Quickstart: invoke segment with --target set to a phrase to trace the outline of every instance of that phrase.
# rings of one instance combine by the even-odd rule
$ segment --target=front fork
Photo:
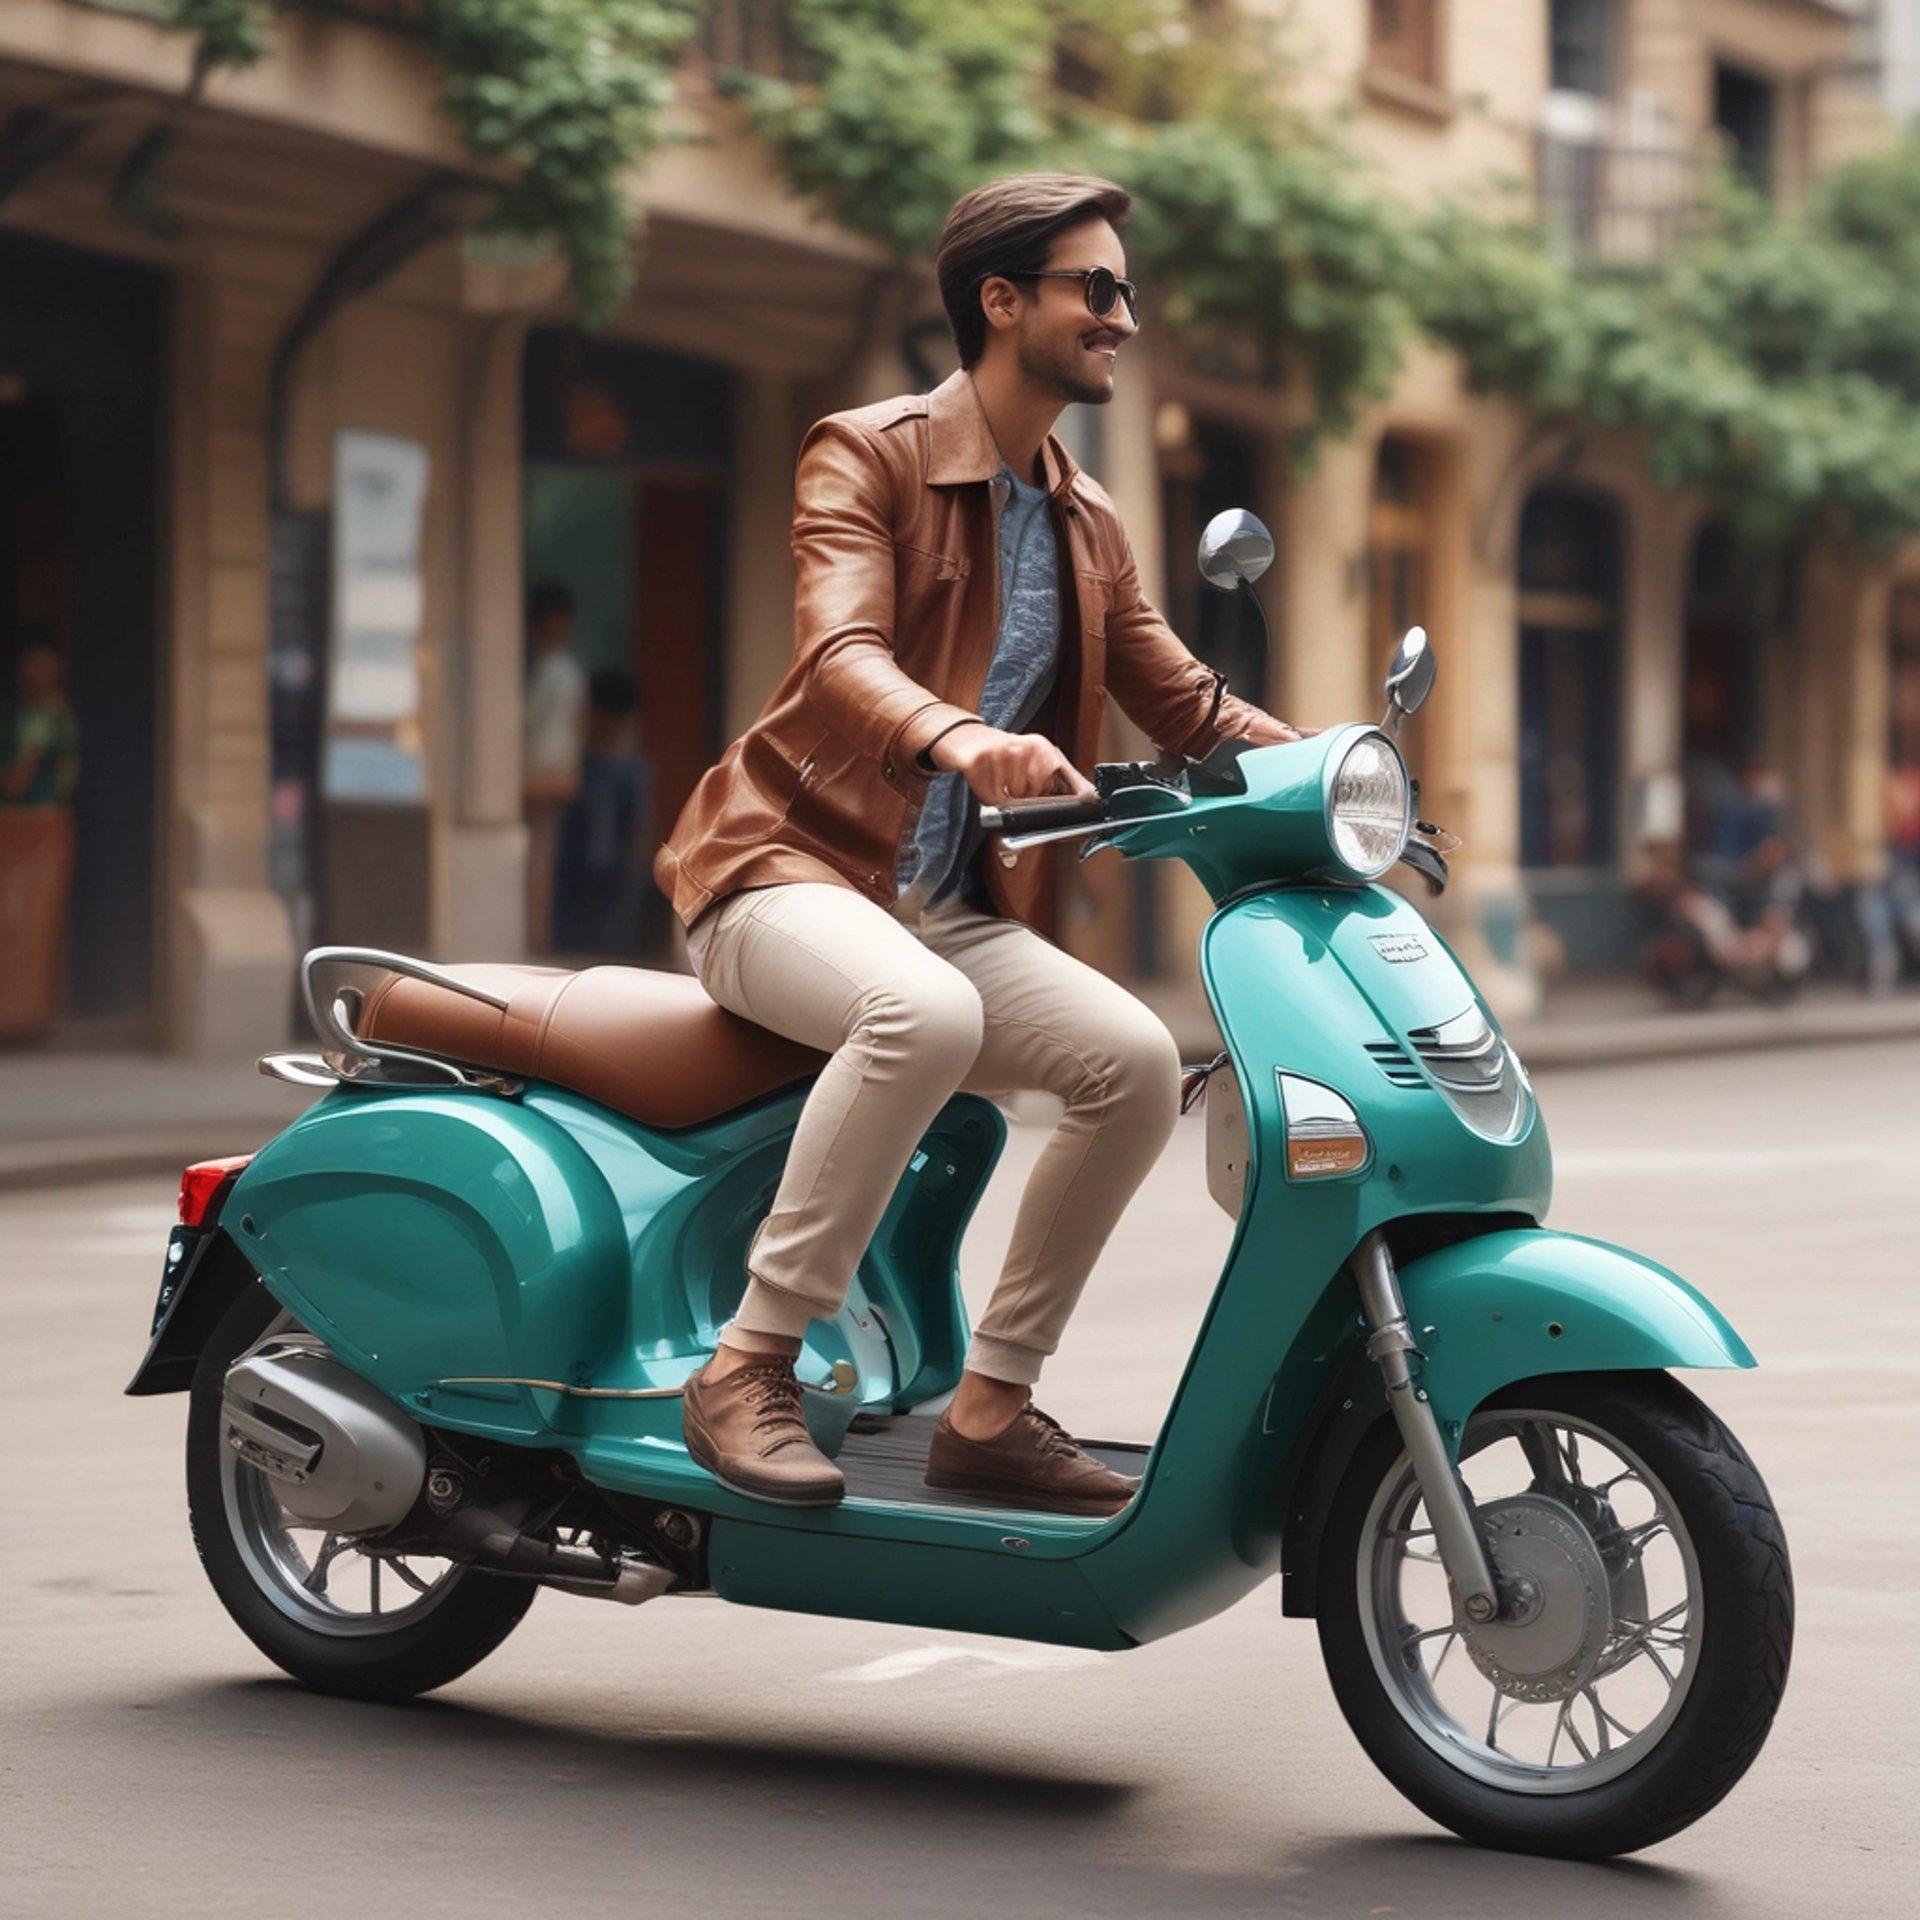
[[[1394,1420],[1411,1459],[1458,1616],[1478,1626],[1496,1618],[1499,1604],[1494,1578],[1467,1489],[1447,1453],[1435,1413],[1412,1365],[1420,1353],[1411,1331],[1393,1260],[1382,1233],[1376,1229],[1362,1240],[1352,1261],[1369,1336],[1366,1351],[1382,1371]]]

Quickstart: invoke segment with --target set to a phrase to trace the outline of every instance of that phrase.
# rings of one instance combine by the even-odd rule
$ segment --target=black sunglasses
[[[1083,281],[1087,307],[1095,318],[1105,318],[1113,311],[1116,300],[1124,300],[1131,320],[1138,325],[1138,288],[1131,280],[1120,278],[1105,266],[1080,269],[1050,269],[1002,275],[1010,279],[1063,278]]]

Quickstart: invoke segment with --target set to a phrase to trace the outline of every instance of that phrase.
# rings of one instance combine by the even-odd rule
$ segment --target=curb
[[[1920,1039],[1920,997],[1909,996],[1894,1000],[1864,1000],[1774,1008],[1759,1006],[1712,1009],[1696,1012],[1655,1010],[1615,1019],[1559,1022],[1530,1020],[1505,1023],[1505,1033],[1527,1068],[1570,1070],[1628,1065],[1652,1059]],[[1220,1047],[1218,1030],[1208,1009],[1185,998],[1148,1002],[1168,1026],[1185,1061],[1204,1060]]]
[[[241,1125],[181,1125],[116,1134],[0,1144],[0,1194],[119,1179],[151,1177],[172,1189],[186,1165],[236,1148],[217,1144],[242,1139],[258,1144],[266,1138],[257,1115]]]
[[[1637,1064],[1649,1060],[1920,1039],[1920,998],[1778,1008],[1759,1007],[1636,1015],[1625,1019],[1556,1026],[1516,1023],[1506,1031],[1528,1069],[1573,1070]],[[106,1180],[149,1177],[171,1183],[188,1163],[270,1138],[280,1128],[257,1113],[224,1121],[201,1119],[118,1133],[0,1143],[0,1195]],[[1205,1059],[1218,1049],[1218,1033],[1207,1010],[1188,1002],[1156,1006],[1188,1061]]]
[[[1864,1001],[1836,1006],[1734,1008],[1696,1013],[1652,1013],[1596,1026],[1592,1034],[1583,1033],[1578,1025],[1558,1027],[1523,1024],[1508,1029],[1508,1036],[1527,1067],[1578,1069],[1632,1064],[1652,1059],[1920,1039],[1920,1003],[1905,1001]]]

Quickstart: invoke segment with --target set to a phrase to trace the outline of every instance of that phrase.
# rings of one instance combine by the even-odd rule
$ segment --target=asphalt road
[[[0,1914],[284,1912],[1090,1916],[1532,1916],[1557,1910],[1727,1920],[1913,1912],[1920,1561],[1914,1549],[1920,1318],[1914,1166],[1920,1159],[1920,1043],[1570,1073],[1542,1082],[1561,1169],[1554,1224],[1616,1239],[1667,1261],[1716,1298],[1762,1357],[1759,1373],[1695,1378],[1757,1458],[1787,1519],[1801,1602],[1794,1677],[1770,1746],[1733,1796],[1694,1830],[1626,1864],[1573,1866],[1479,1853],[1434,1830],[1376,1775],[1338,1719],[1309,1624],[1281,1620],[1272,1586],[1200,1629],[1127,1655],[1100,1655],[668,1600],[637,1611],[548,1594],[498,1655],[437,1697],[404,1710],[357,1707],[311,1696],[279,1678],[228,1623],[199,1572],[185,1527],[179,1457],[184,1401],[118,1397],[138,1353],[171,1207],[163,1180],[9,1196],[0,1207],[0,1347],[12,1376],[0,1408],[8,1519],[0,1535]],[[1085,1432],[1150,1435],[1171,1390],[1227,1238],[1203,1188],[1198,1124],[1189,1125],[1123,1227],[1047,1386],[1046,1405]],[[1003,1174],[967,1249],[970,1292],[992,1273],[1018,1181]],[[1040,1136],[1020,1127],[1008,1166],[1024,1165]]]

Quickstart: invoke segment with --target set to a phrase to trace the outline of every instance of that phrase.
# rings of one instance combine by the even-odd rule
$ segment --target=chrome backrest
[[[518,1093],[521,1083],[504,1075],[389,1042],[367,1042],[354,1029],[367,996],[366,988],[341,977],[359,968],[377,976],[399,976],[462,995],[500,1012],[508,1008],[508,999],[411,956],[377,949],[331,946],[312,949],[303,959],[300,977],[302,1000],[323,1047],[321,1054],[270,1054],[259,1062],[262,1073],[305,1086],[336,1084],[389,1088],[446,1086],[497,1093]]]

